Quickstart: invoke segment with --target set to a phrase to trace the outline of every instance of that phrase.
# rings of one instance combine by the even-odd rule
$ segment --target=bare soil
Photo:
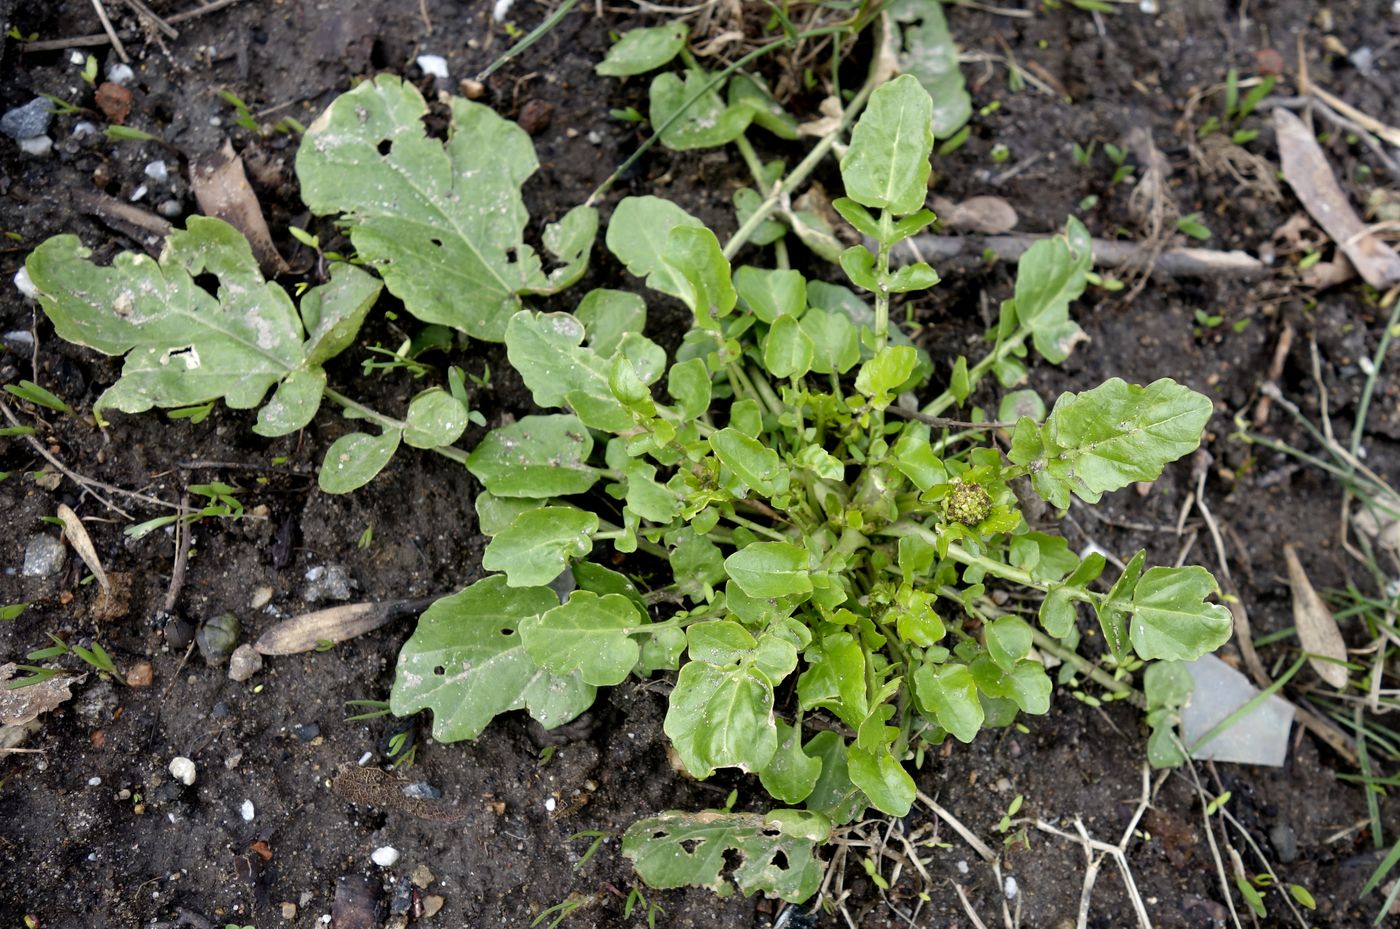
[[[351,427],[328,407],[301,434],[269,442],[251,434],[251,416],[221,408],[200,424],[118,415],[109,428],[5,401],[62,463],[84,477],[174,501],[189,482],[228,481],[260,518],[199,524],[174,618],[160,613],[174,559],[168,535],[126,542],[122,520],[66,478],[48,490],[26,474],[46,466],[22,438],[1,439],[0,603],[31,603],[20,619],[0,625],[0,660],[19,660],[53,633],[75,643],[99,639],[123,671],[150,661],[153,683],[126,688],[89,676],[23,745],[39,752],[0,754],[0,925],[58,927],[188,925],[320,926],[363,880],[382,920],[411,897],[406,878],[421,864],[445,906],[424,924],[522,927],[567,898],[584,904],[564,925],[644,926],[646,907],[622,914],[635,878],[611,839],[580,868],[590,829],[618,835],[638,816],[663,809],[716,807],[736,788],[741,809],[764,803],[756,782],[726,775],[698,784],[673,771],[661,730],[665,687],[634,682],[608,691],[579,723],[547,735],[521,716],[501,719],[473,744],[435,745],[423,720],[346,721],[348,700],[385,698],[410,618],[324,652],[273,660],[249,682],[236,685],[185,647],[190,627],[227,610],[240,616],[247,642],[278,619],[301,611],[308,568],[342,564],[366,601],[451,593],[481,574],[472,477],[446,460],[407,450],[366,490],[337,498],[317,491],[313,472],[328,444]],[[966,50],[1008,56],[1052,90],[1008,92],[1005,64],[965,63],[978,115],[966,145],[937,159],[935,193],[953,199],[995,193],[1018,209],[1021,231],[1052,232],[1075,212],[1101,237],[1143,235],[1102,148],[1145,126],[1170,164],[1168,195],[1178,214],[1200,213],[1215,247],[1260,251],[1299,204],[1207,168],[1194,130],[1221,103],[1213,95],[1184,120],[1187,102],[1233,67],[1254,75],[1261,50],[1277,49],[1291,70],[1300,43],[1314,77],[1363,112],[1400,124],[1400,21],[1381,0],[1337,0],[1321,15],[1308,0],[1252,4],[1244,27],[1235,4],[1187,0],[1151,17],[1130,4],[1102,19],[1059,3],[1023,19],[949,6],[950,28]],[[429,0],[430,33],[414,2],[247,0],[180,24],[178,40],[141,34],[125,5],[107,2],[135,60],[133,124],[168,144],[72,137],[79,115],[54,118],[55,151],[37,159],[0,139],[0,261],[0,333],[32,332],[33,348],[6,335],[0,384],[33,378],[84,410],[117,374],[115,362],[66,345],[9,283],[30,248],[51,234],[75,232],[102,258],[146,243],[93,216],[78,197],[90,191],[193,211],[187,167],[233,138],[284,255],[303,261],[285,228],[309,224],[291,169],[296,136],[249,134],[216,92],[231,89],[270,122],[288,114],[306,123],[355,78],[387,69],[436,90],[413,62],[424,51],[446,56],[454,79],[475,74],[512,42],[485,4]],[[1298,332],[1280,379],[1284,393],[1317,414],[1308,343],[1315,338],[1332,414],[1346,431],[1385,316],[1359,282],[1311,293],[1284,278],[1192,280],[1155,277],[1130,300],[1096,290],[1073,309],[1090,338],[1061,368],[1034,367],[1031,379],[1046,397],[1121,376],[1141,382],[1168,375],[1214,397],[1218,412],[1205,444],[1208,502],[1225,531],[1230,569],[1258,636],[1293,624],[1279,546],[1292,540],[1318,586],[1342,586],[1352,574],[1335,541],[1340,490],[1321,474],[1231,439],[1235,414],[1250,415],[1284,325]],[[1146,730],[1130,705],[1092,708],[1061,692],[1048,715],[927,759],[917,782],[988,842],[1012,798],[1024,795],[1023,816],[1082,821],[1094,837],[1116,843],[1140,794]],[[599,16],[584,2],[533,48],[489,79],[485,101],[510,118],[549,113],[534,135],[542,167],[525,191],[535,221],[553,220],[584,199],[646,136],[608,110],[644,104],[645,84],[594,77],[613,31],[648,22],[624,4]],[[1332,751],[1300,732],[1281,770],[1228,765],[1202,770],[1282,873],[1317,896],[1316,925],[1368,926],[1380,903],[1357,893],[1379,859],[1366,827],[1366,799]],[[1127,855],[1155,926],[1226,926],[1224,898],[1189,777],[1169,777]],[[909,866],[883,895],[850,851],[845,909],[860,927],[906,926],[892,906],[933,928],[971,925],[950,884],[961,884],[985,923],[1000,925],[1004,884],[945,826],[923,881]],[[1195,478],[1186,460],[1142,494],[1124,491],[1091,514],[1076,507],[1062,527],[1072,544],[1173,563],[1186,540],[1175,529]],[[992,308],[1011,291],[1012,269],[973,257],[939,267],[946,283],[909,306],[917,337],[944,369],[959,352],[974,355]],[[656,146],[610,195],[667,195],[724,232],[735,226],[728,200],[746,172],[728,152],[676,155]],[[106,568],[130,577],[130,614],[98,623],[79,558],[48,579],[20,577],[24,546],[62,502],[83,516]],[[1027,928],[1073,925],[1085,863],[1080,847],[1035,832],[1004,855]],[[442,792],[437,816],[329,787],[340,765],[387,764],[391,737],[404,731],[417,749],[402,777]],[[35,52],[7,39],[0,65],[0,110],[42,93],[89,100],[66,51]],[[650,894],[666,927],[770,926],[775,903],[674,890]],[[0,3],[21,34],[48,39],[101,31],[89,0]],[[491,424],[531,409],[499,346],[473,345],[456,360],[492,380],[476,401]],[[1378,384],[1366,438],[1372,464],[1393,478],[1399,473],[1400,408],[1394,358]],[[403,372],[367,377],[352,350],[330,376],[382,408],[401,407],[420,384]],[[1332,131],[1325,150],[1358,203],[1388,179],[1362,146]],[[1090,927],[1134,925],[1128,899],[1110,863],[1096,884]],[[635,286],[600,247],[586,285]],[[406,325],[377,314],[364,339],[397,346]],[[1365,74],[1323,43],[1327,34],[1345,49],[1371,48],[1376,67]],[[177,754],[197,763],[196,784],[180,790],[166,769]],[[1265,429],[1303,448],[1309,441],[1275,409]],[[660,311],[648,334],[674,345],[680,317]],[[529,29],[553,4],[517,3],[511,18]],[[1188,558],[1218,568],[1210,536],[1200,532]],[[902,822],[871,827],[913,832],[933,819],[921,806]],[[155,185],[142,171],[155,158],[168,162],[172,181]],[[1272,669],[1293,660],[1289,641],[1262,650]],[[1251,150],[1277,165],[1266,119]],[[838,270],[797,253],[809,273],[837,280]],[[1073,143],[1098,145],[1088,169],[1072,160]],[[183,0],[148,0],[163,16],[196,6]],[[369,861],[381,845],[402,852],[389,869]],[[1382,800],[1386,835],[1398,834],[1400,817]],[[805,925],[844,926],[843,917],[817,913]],[[1284,925],[1282,900],[1272,896],[1269,925]],[[274,592],[267,608],[249,607],[262,586]],[[138,519],[159,514],[115,496]],[[1196,311],[1225,318],[1203,327]]]

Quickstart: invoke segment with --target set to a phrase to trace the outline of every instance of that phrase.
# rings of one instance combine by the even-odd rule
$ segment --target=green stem
[[[889,321],[889,296],[888,281],[890,274],[890,244],[893,237],[893,218],[889,210],[882,208],[879,223],[880,234],[877,253],[876,273],[877,289],[875,293],[875,349],[877,353],[884,348],[887,340]]]
[[[402,430],[406,428],[406,424],[376,411],[331,388],[327,387],[324,392],[325,396],[346,410],[353,413],[358,417],[374,423],[386,430]],[[457,463],[466,464],[468,453],[453,446],[439,446],[430,450]]]
[[[754,148],[745,135],[741,134],[734,141],[746,163],[760,193],[764,193],[766,185],[761,161]]]
[[[857,116],[876,88],[880,75],[879,56],[875,55],[865,82],[857,94],[843,112],[839,127],[834,131],[820,140],[807,155],[734,234],[725,245],[723,252],[726,258],[731,260],[754,233],[772,214],[807,178],[841,137]],[[801,36],[813,34],[802,32]]]
[[[969,384],[973,390],[992,367],[1024,343],[1030,333],[1029,329],[1021,328],[1004,341],[998,344],[995,349],[970,369],[968,373]],[[922,408],[921,413],[931,416],[936,416],[958,403],[951,391],[945,391]]]
[[[1033,640],[1038,648],[1054,656],[1080,673],[1111,692],[1130,698],[1143,699],[1137,690],[1124,682],[1116,679],[1110,674],[1057,641],[1041,630],[1032,628]]]

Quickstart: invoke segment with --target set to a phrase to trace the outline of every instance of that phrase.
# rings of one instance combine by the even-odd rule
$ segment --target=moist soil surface
[[[511,713],[471,743],[434,743],[426,718],[350,720],[352,700],[385,700],[410,617],[324,651],[274,659],[244,684],[190,650],[192,628],[227,611],[241,619],[243,641],[310,607],[308,571],[343,568],[355,602],[425,597],[456,591],[481,575],[472,477],[449,460],[405,449],[369,487],[342,497],[318,492],[314,472],[328,444],[354,427],[327,406],[301,434],[268,441],[251,433],[252,415],[219,407],[201,422],[113,414],[106,429],[6,397],[3,403],[55,459],[97,490],[59,476],[24,437],[0,439],[0,603],[29,603],[20,618],[0,624],[0,661],[20,661],[52,633],[74,643],[101,642],[132,687],[90,674],[0,762],[0,927],[292,926],[397,924],[428,900],[424,926],[528,926],[556,903],[579,904],[563,926],[645,926],[647,906],[625,910],[636,881],[615,840],[638,816],[667,809],[764,806],[756,780],[723,774],[698,783],[675,772],[662,734],[666,681],[612,687],[580,721],[550,733]],[[1168,375],[1212,397],[1217,407],[1201,455],[1060,524],[1073,546],[1170,564],[1182,556],[1221,572],[1220,554],[1197,509],[1179,518],[1200,480],[1231,578],[1258,637],[1293,625],[1281,543],[1293,542],[1318,587],[1369,583],[1337,545],[1341,490],[1323,473],[1234,438],[1236,415],[1251,419],[1285,328],[1296,334],[1278,372],[1283,395],[1318,416],[1311,346],[1339,434],[1347,435],[1386,314],[1359,281],[1307,288],[1273,232],[1302,208],[1274,179],[1277,155],[1268,119],[1252,118],[1261,165],[1235,164],[1195,131],[1221,104],[1221,93],[1191,102],[1235,66],[1246,77],[1271,66],[1296,75],[1300,48],[1315,79],[1364,113],[1400,123],[1400,20],[1379,0],[1247,5],[1189,0],[1151,16],[1128,4],[1102,16],[1057,3],[1020,17],[949,6],[976,109],[966,144],[937,158],[932,193],[951,200],[998,195],[1020,212],[1018,232],[1051,233],[1075,213],[1101,238],[1147,236],[1104,148],[1142,126],[1166,159],[1168,217],[1195,213],[1212,234],[1203,247],[1278,254],[1266,277],[1152,278],[1133,294],[1093,289],[1072,310],[1089,337],[1062,366],[1033,365],[1031,381],[1045,398],[1120,376],[1142,383]],[[92,203],[95,193],[180,218],[194,211],[189,167],[232,139],[296,282],[314,260],[285,230],[300,225],[336,242],[336,229],[307,215],[291,170],[297,135],[241,129],[220,90],[234,91],[268,126],[289,115],[306,124],[354,79],[385,71],[405,75],[430,96],[487,66],[513,42],[487,3],[438,0],[417,3],[245,0],[178,23],[178,39],[143,29],[127,5],[106,3],[133,59],[131,126],[159,135],[166,145],[75,132],[93,113],[55,116],[53,152],[34,157],[1,139],[0,382],[38,381],[84,412],[117,375],[118,362],[66,344],[10,283],[30,248],[51,234],[77,233],[102,261],[121,250],[149,248],[148,236]],[[852,835],[829,885],[845,912],[788,914],[785,925],[928,926],[972,926],[955,884],[986,925],[1070,926],[1077,917],[1087,856],[1079,845],[1035,830],[1005,843],[996,826],[1016,796],[1021,813],[1116,845],[1142,793],[1146,730],[1139,710],[1122,702],[1093,707],[1060,688],[1049,714],[928,756],[917,776],[919,788],[1003,853],[999,875],[921,803],[903,821],[874,820]],[[612,32],[654,22],[628,4],[583,4],[485,83],[483,102],[529,124],[542,166],[524,190],[535,224],[556,219],[586,197],[646,136],[609,110],[645,106],[645,81],[595,77]],[[1369,926],[1381,902],[1358,894],[1379,860],[1353,766],[1298,728],[1283,768],[1198,764],[1204,787],[1231,793],[1228,808],[1282,877],[1316,896],[1315,926]],[[1156,927],[1228,926],[1231,921],[1193,780],[1179,771],[1162,782],[1125,859]],[[958,353],[975,357],[992,309],[1011,292],[1013,269],[973,250],[938,267],[945,283],[897,309],[944,373]],[[670,197],[726,235],[735,227],[729,196],[748,178],[733,150],[677,154],[656,146],[627,173],[602,204],[644,192]],[[169,532],[127,541],[127,522],[163,512],[101,484],[176,502],[190,483],[233,484],[249,517],[196,524],[174,610],[164,612],[177,546]],[[62,503],[83,516],[101,562],[127,586],[129,608],[101,618],[77,554],[44,579],[21,576],[25,547]],[[69,50],[34,51],[9,38],[0,61],[0,108],[46,93],[93,107]],[[400,409],[423,384],[406,372],[364,373],[365,344],[395,347],[415,330],[379,311],[329,377],[377,408]],[[780,916],[778,902],[680,890],[646,893],[660,926],[768,926]],[[473,397],[490,426],[532,409],[500,346],[471,343],[452,359],[488,382]],[[88,0],[0,3],[20,35],[54,39],[102,31]],[[1364,437],[1370,463],[1394,480],[1400,419],[1394,363],[1381,371]],[[1354,200],[1395,182],[1361,145],[1332,130],[1324,149]],[[1102,862],[1086,925],[1137,924],[1113,860]],[[884,893],[862,865],[870,845],[918,835],[927,871],[881,859]],[[600,246],[586,281],[545,308],[566,309],[590,286],[637,286]],[[1313,451],[1311,440],[1274,403],[1262,432]],[[407,803],[398,782],[336,772],[384,768],[414,752],[394,773],[428,799]],[[682,317],[659,306],[647,334],[674,347]],[[1262,648],[1263,664],[1276,675],[1297,656],[1294,638]],[[422,52],[445,56],[453,79],[437,84],[413,62]],[[554,5],[519,2],[507,17],[529,30]],[[840,271],[794,248],[793,260],[809,274],[839,281]],[[193,759],[197,780],[186,788],[167,769],[176,755]],[[1230,832],[1250,875],[1264,870],[1238,832]],[[1286,925],[1284,900],[1272,892],[1265,924]],[[1393,805],[1380,801],[1386,837],[1400,829]],[[117,60],[107,44],[84,45],[105,67]],[[149,0],[164,17],[199,5]],[[1008,88],[1008,58],[1027,79],[1019,93]],[[792,108],[812,119],[817,98],[797,95]],[[1344,54],[1365,47],[1374,59],[1364,71]],[[585,863],[590,830],[610,836]],[[384,846],[400,853],[386,868],[370,860]],[[168,165],[168,181],[145,176],[153,160]],[[1073,144],[1095,148],[1087,166],[1073,158]],[[792,158],[802,142],[763,152]],[[832,161],[816,177],[836,189]],[[1320,686],[1308,669],[1293,684]]]

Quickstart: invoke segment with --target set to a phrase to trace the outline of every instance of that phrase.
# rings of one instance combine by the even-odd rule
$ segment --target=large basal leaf
[[[852,134],[851,143],[839,166],[847,196],[871,209],[887,209],[896,214],[914,213],[923,206],[927,193],[933,135],[930,130],[932,103],[928,93],[913,76],[903,75],[877,88]]]
[[[1196,450],[1212,411],[1211,399],[1165,378],[1143,387],[1114,378],[1091,390],[1078,394],[1066,393],[1059,398],[1043,427],[1024,417],[1016,426],[1009,460],[1029,467],[1034,488],[1044,499],[1060,508],[1068,507],[1071,492],[1087,502],[1097,503],[1103,493],[1113,491],[1135,482],[1156,480],[1166,464]]]
[[[577,674],[555,675],[537,666],[526,652],[517,626],[558,606],[558,598],[550,588],[509,588],[504,577],[492,576],[433,604],[420,618],[416,630],[400,652],[389,705],[393,713],[402,717],[426,708],[433,710],[433,737],[444,742],[475,738],[497,714],[524,708],[546,728],[554,728],[577,717],[593,703],[596,691]]]
[[[579,673],[585,682],[598,686],[612,686],[621,683],[636,664],[640,655],[640,645],[626,633],[628,629],[642,625],[643,621],[632,601],[623,594],[598,595],[589,591],[575,590],[566,602],[537,617],[529,617],[522,621],[520,628],[527,652],[538,665],[558,674]]]
[[[676,297],[684,296],[690,289],[683,276],[664,262],[663,257],[671,231],[681,225],[703,230],[705,224],[671,201],[648,195],[625,198],[619,202],[608,225],[605,238],[606,246],[634,275],[645,278],[648,287]]]
[[[308,291],[302,302],[304,321],[281,286],[264,281],[246,238],[221,220],[193,216],[185,229],[171,233],[159,262],[139,253],[121,252],[107,268],[91,263],[88,251],[74,235],[55,236],[40,245],[25,262],[40,303],[61,338],[110,355],[127,355],[121,377],[95,404],[137,414],[154,407],[178,407],[222,399],[233,409],[258,407],[272,386],[280,388],[260,413],[255,431],[268,436],[282,435],[306,426],[318,408],[326,380],[320,366],[348,345],[379,293],[380,284],[365,272],[347,265],[335,265],[330,282]],[[208,293],[194,278],[208,273],[218,280],[217,294]]]
[[[545,407],[572,406],[588,426],[615,432],[624,431],[632,425],[632,419],[610,390],[608,376],[610,361],[592,348],[583,346],[585,331],[584,324],[570,314],[522,311],[511,317],[505,336],[508,358],[531,391],[536,403]]]
[[[478,338],[501,342],[510,315],[520,308],[521,294],[555,292],[574,282],[583,271],[598,225],[594,209],[580,206],[543,232],[543,242],[561,266],[547,274],[538,254],[523,239],[528,218],[520,187],[539,165],[529,135],[485,106],[453,98],[446,144],[428,136],[423,120],[428,106],[413,85],[384,74],[337,98],[306,132],[296,163],[304,200],[316,214],[344,213],[357,254],[375,267],[409,312],[424,321],[452,326]]]
[[[512,424],[494,430],[487,435],[467,459],[467,469],[493,494],[503,497],[545,498],[586,492],[598,480],[599,472],[586,463],[593,446],[592,436],[578,417],[562,414],[527,416]]]
[[[822,814],[796,810],[771,810],[765,814],[745,813],[670,811],[635,822],[622,837],[622,855],[632,860],[639,875],[648,885],[661,889],[689,886],[706,887],[723,897],[733,891],[725,876],[731,854],[739,858],[731,877],[746,896],[761,891],[794,903],[804,901],[817,891],[824,869],[815,852],[829,837],[830,823]]]
[[[511,587],[528,587],[547,585],[562,573],[572,559],[585,557],[592,551],[592,534],[598,530],[599,520],[595,514],[570,506],[547,506],[522,512],[510,525],[496,534],[487,546],[482,559],[482,567],[488,571],[498,571],[506,574]]]
[[[662,66],[675,57],[684,46],[688,35],[688,27],[683,21],[673,21],[661,26],[628,30],[608,51],[603,61],[594,68],[599,75],[620,77],[641,74]]]

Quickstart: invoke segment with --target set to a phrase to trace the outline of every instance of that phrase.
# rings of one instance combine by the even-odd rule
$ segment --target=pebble
[[[23,330],[13,330],[0,335],[0,343],[18,353],[28,354],[32,350],[34,343],[33,333]],[[25,274],[24,282],[32,288],[32,284],[29,280],[23,266],[16,276],[18,278],[20,274]]]
[[[169,172],[165,160],[156,160],[147,164],[144,169],[145,176],[157,184],[165,184],[169,178]]]
[[[172,199],[168,199],[161,202],[157,207],[157,212],[161,215],[167,218],[175,218],[180,216],[183,211],[183,207],[179,200]]]
[[[97,128],[95,124],[86,120],[82,120],[72,126],[72,138],[76,140],[81,139],[87,136],[97,134]]]
[[[228,673],[228,679],[237,682],[245,682],[261,670],[263,666],[263,656],[252,646],[244,643],[235,649],[230,657]]]
[[[142,660],[132,665],[128,671],[126,678],[126,682],[129,687],[137,688],[148,687],[153,683],[154,674],[151,662]]]
[[[410,880],[413,885],[421,889],[425,889],[433,883],[435,876],[431,871],[427,865],[419,863],[413,870],[410,875]]]
[[[424,917],[429,918],[433,916],[442,909],[445,902],[444,897],[437,895],[425,895],[422,900]]]
[[[1019,891],[1018,885],[1016,880],[1013,876],[1007,875],[1005,879],[1003,888],[1005,897],[1009,900],[1015,899]]]
[[[192,760],[183,756],[177,756],[169,763],[169,771],[172,776],[186,786],[192,786],[196,779],[196,766]]]
[[[447,79],[449,75],[446,59],[439,55],[427,54],[421,54],[416,59],[418,66],[426,75],[442,79]]]
[[[18,142],[44,137],[52,119],[52,109],[49,101],[43,97],[36,97],[28,103],[5,112],[0,118],[0,132]]]
[[[14,276],[13,280],[16,287],[27,299],[34,300],[38,295],[38,290],[29,275],[26,267],[21,266]],[[7,342],[18,333],[7,333],[5,337]],[[25,332],[29,337],[32,345],[32,336]]]
[[[297,905],[289,901],[281,903],[281,915],[284,920],[291,921],[295,919],[298,911]]]
[[[63,567],[67,558],[67,552],[62,543],[57,537],[47,534],[40,534],[32,537],[26,545],[21,574],[26,577],[42,578],[57,574]]]
[[[110,65],[106,71],[107,79],[111,82],[123,86],[131,82],[134,78],[134,71],[130,66],[123,63],[118,62]]]
[[[130,202],[136,202],[144,198],[148,191],[148,185],[142,184],[135,189],[129,198]]]
[[[1285,864],[1291,863],[1296,860],[1298,855],[1296,834],[1290,825],[1283,822],[1278,822],[1269,829],[1269,838],[1278,857],[1279,862]]]
[[[88,786],[95,787],[101,785],[102,781],[100,777],[94,776],[88,780]]]
[[[338,564],[332,563],[323,566],[319,565],[308,569],[305,575],[306,583],[302,591],[302,599],[307,603],[316,603],[324,600],[343,601],[350,599],[355,585],[346,568]]]
[[[374,850],[371,855],[371,859],[375,865],[384,868],[392,867],[400,858],[400,854],[398,850],[391,846],[384,846]]]
[[[438,800],[443,797],[442,791],[425,781],[419,781],[404,786],[401,791],[405,797],[412,799]]]
[[[240,809],[240,814],[244,822],[252,822],[255,817],[255,808],[253,803],[249,800],[245,799],[242,803]]]
[[[556,810],[557,803],[554,797],[550,797],[546,799],[544,806],[547,812],[553,813]]]
[[[235,650],[241,631],[241,623],[234,613],[224,613],[206,620],[200,627],[195,636],[199,649],[207,664],[214,667],[223,663]]]
[[[320,734],[319,724],[312,723],[297,725],[293,727],[293,732],[300,741],[309,742],[317,738]]]
[[[603,139],[602,134],[595,130],[590,130],[587,135],[587,139],[590,144],[597,146],[602,144]]]
[[[269,586],[260,586],[254,590],[252,597],[249,603],[249,607],[254,610],[260,610],[269,604],[273,596],[273,589]]]

